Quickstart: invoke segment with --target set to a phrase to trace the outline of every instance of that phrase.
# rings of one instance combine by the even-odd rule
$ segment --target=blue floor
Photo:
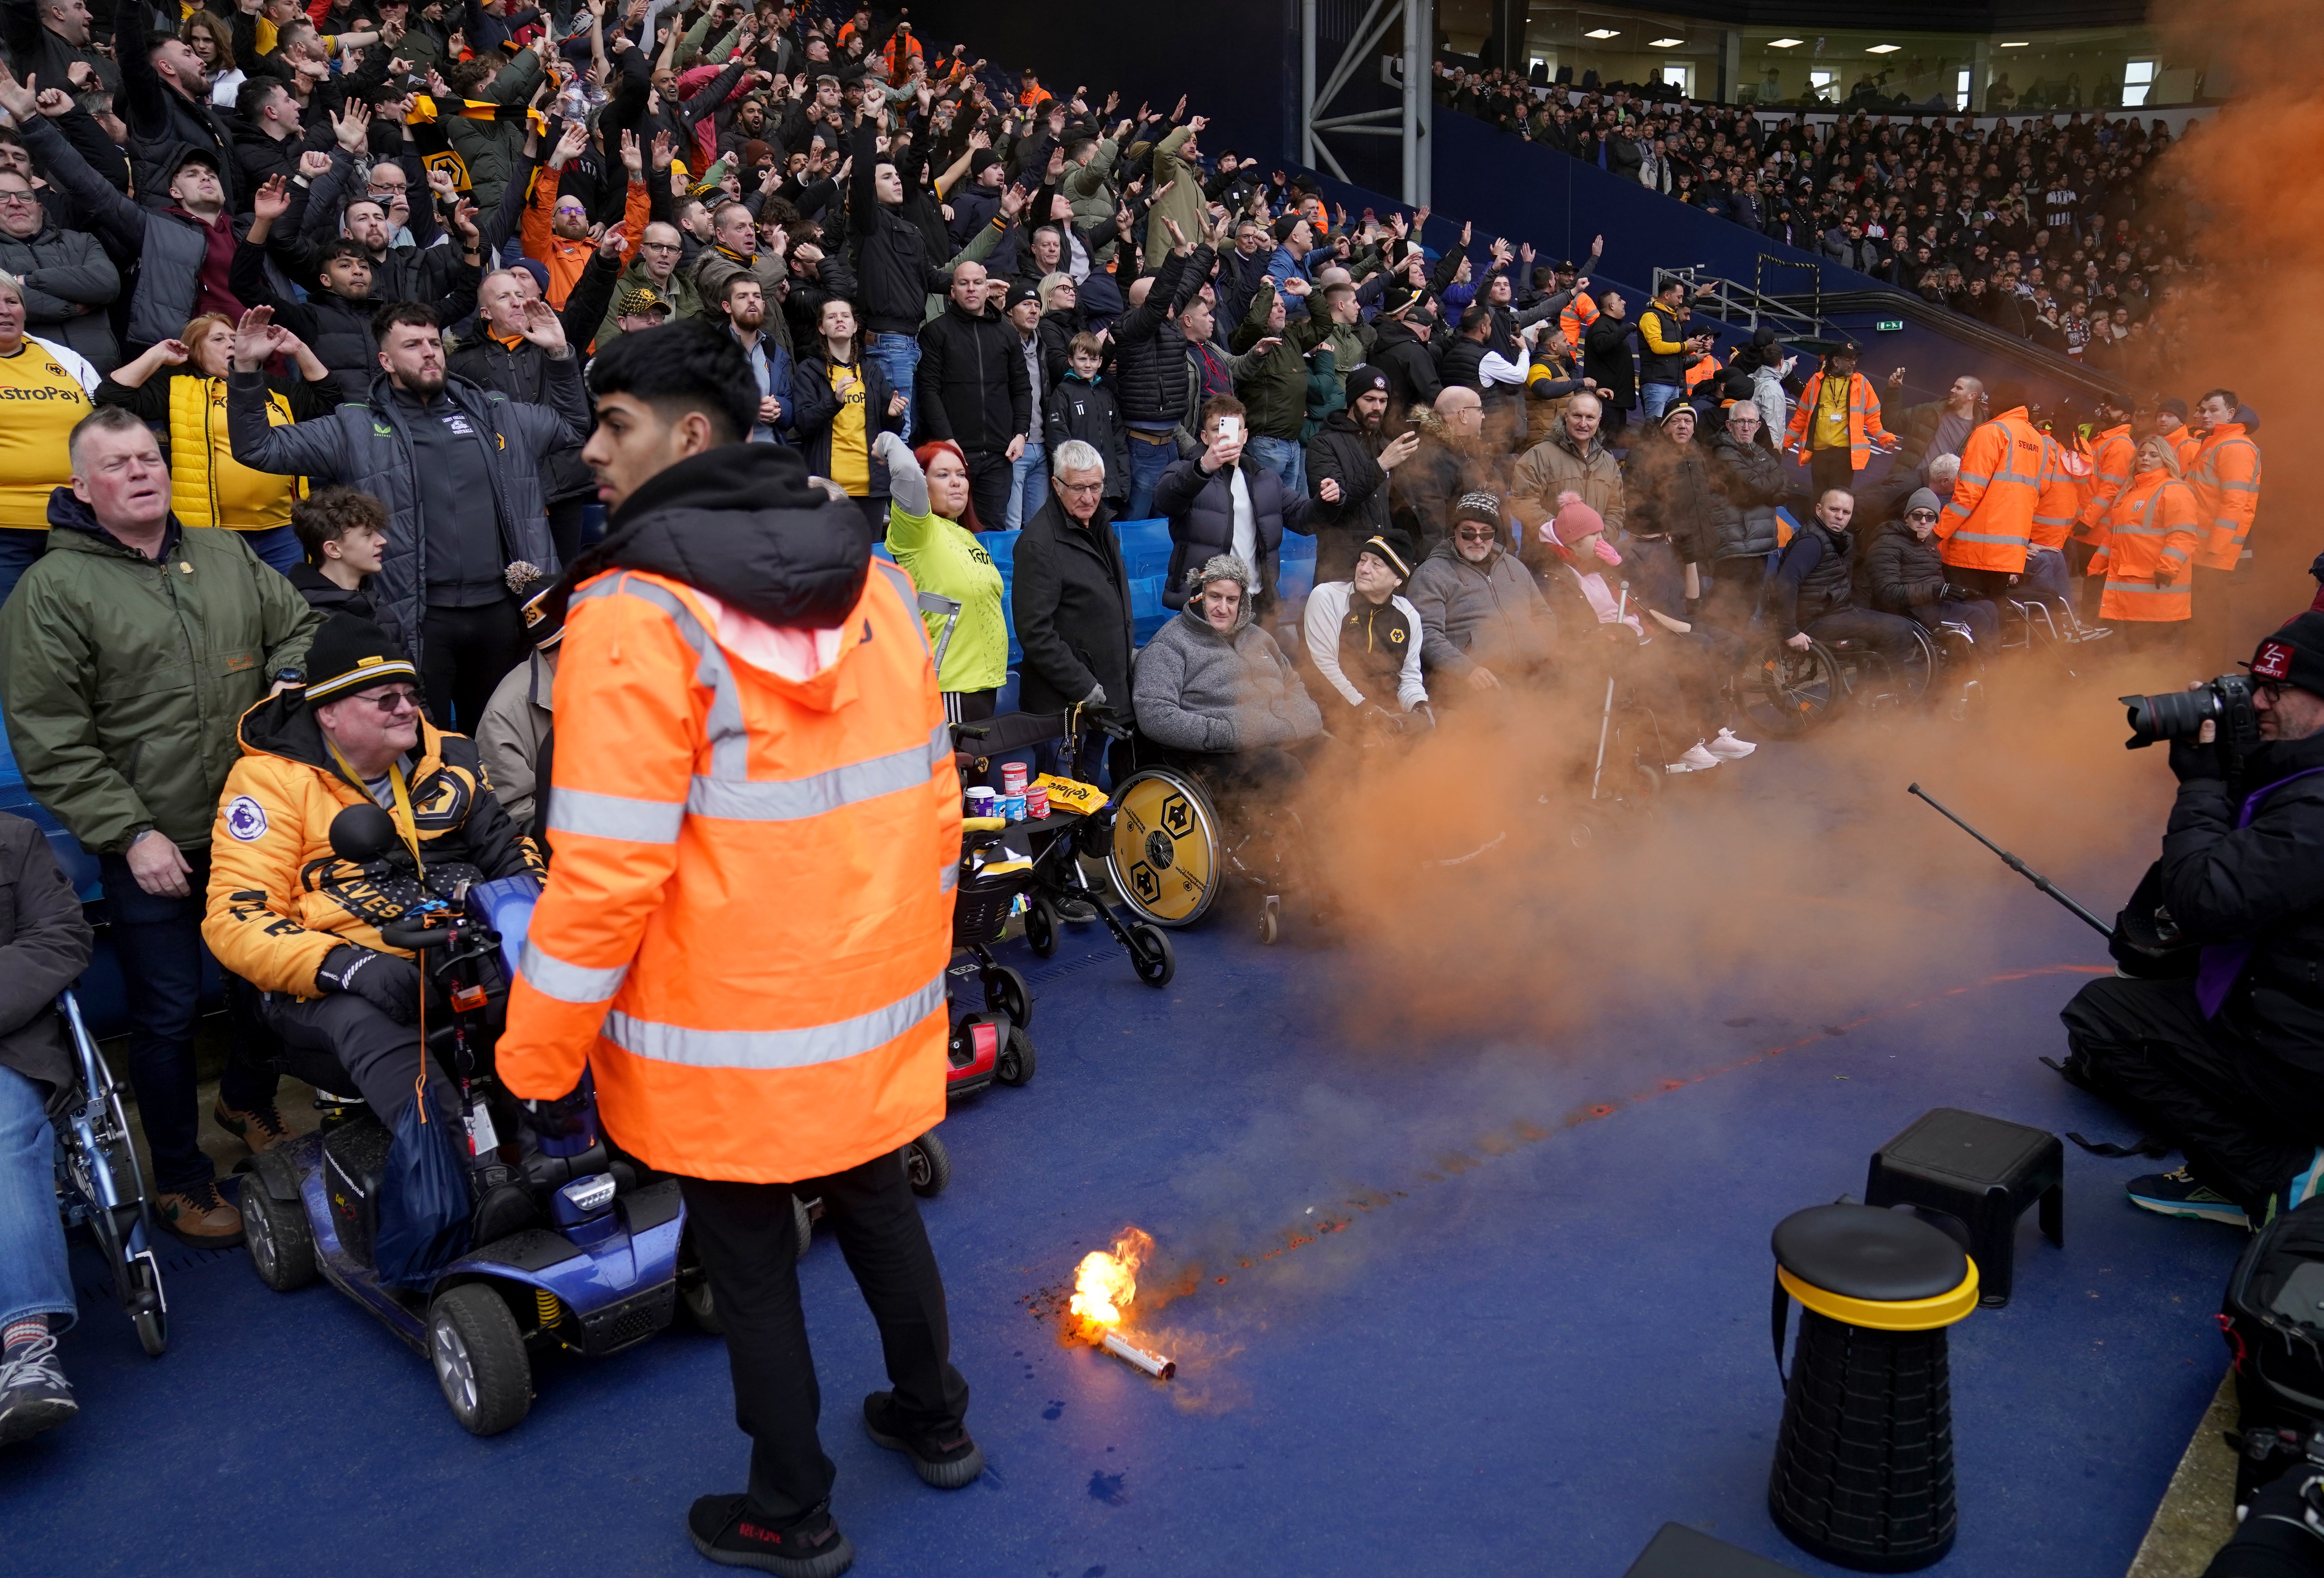
[[[946,1125],[954,1183],[925,1212],[949,1286],[956,1352],[991,1472],[961,1493],[930,1491],[860,1432],[857,1401],[881,1381],[874,1334],[834,1246],[820,1241],[804,1265],[844,1522],[865,1574],[1552,1573],[1611,1578],[1672,1518],[1818,1574],[1768,1524],[1762,1498],[1781,1398],[1767,1326],[1770,1226],[1788,1211],[1862,1189],[1868,1154],[1929,1106],[1958,1105],[2050,1128],[2125,1138],[2123,1124],[2034,1061],[2060,1050],[2055,1012],[2101,958],[2097,939],[1928,817],[1927,845],[1951,860],[1903,880],[1945,946],[1859,962],[1862,894],[1804,871],[1792,892],[1760,895],[1785,945],[1702,961],[1689,987],[1607,991],[1578,1009],[1571,972],[1444,1037],[1413,1036],[1388,1011],[1351,1014],[1393,964],[1294,938],[1265,951],[1233,918],[1180,937],[1177,982],[1150,992],[1098,933],[1071,932],[1058,959],[1036,964],[1038,1079],[965,1103]],[[0,1463],[0,1566],[9,1573],[702,1573],[679,1524],[690,1498],[742,1483],[722,1346],[681,1329],[610,1361],[543,1361],[531,1417],[507,1436],[477,1442],[454,1426],[420,1361],[326,1287],[272,1295],[237,1254],[186,1258],[170,1275],[174,1348],[148,1362],[116,1313],[94,1299],[62,1352],[85,1407],[80,1420]],[[2066,1250],[2021,1226],[2016,1299],[1952,1333],[1960,1542],[1939,1572],[1993,1578],[2118,1578],[2225,1365],[2211,1317],[2239,1235],[2129,1210],[2118,1186],[2144,1165],[2069,1153]],[[1156,1233],[1178,1297],[1148,1287],[1142,1331],[1182,1367],[1166,1385],[1057,1337],[1034,1312],[1084,1252],[1131,1221]],[[2136,870],[2128,842],[2071,872],[2110,908]],[[1588,918],[1532,917],[1543,950],[1575,950]],[[1760,784],[1806,780],[1771,750]]]

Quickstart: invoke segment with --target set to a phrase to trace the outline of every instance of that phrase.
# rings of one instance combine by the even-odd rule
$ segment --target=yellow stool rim
[[[1868,1301],[1836,1294],[1807,1284],[1779,1265],[1776,1269],[1778,1283],[1804,1307],[1848,1324],[1877,1330],[1912,1331],[1936,1329],[1957,1323],[1976,1309],[1978,1299],[1978,1273],[1974,1260],[1969,1259],[1964,1280],[1953,1289],[1931,1298],[1892,1302]]]

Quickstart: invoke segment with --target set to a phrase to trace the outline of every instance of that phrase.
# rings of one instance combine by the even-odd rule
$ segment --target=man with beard
[[[1351,575],[1360,545],[1389,527],[1391,475],[1415,456],[1420,446],[1419,435],[1407,429],[1388,438],[1388,380],[1380,370],[1364,365],[1351,369],[1346,379],[1350,405],[1331,414],[1306,448],[1307,474],[1316,503],[1308,519],[1317,542],[1316,582],[1341,581]]]
[[[530,650],[518,604],[521,589],[559,568],[547,521],[541,463],[549,453],[582,440],[590,426],[576,362],[555,310],[538,300],[524,304],[522,336],[546,352],[547,405],[520,402],[447,373],[439,324],[426,305],[409,303],[389,307],[377,319],[379,372],[362,401],[343,404],[332,415],[284,426],[270,426],[263,367],[280,349],[269,310],[257,308],[243,322],[228,381],[227,421],[234,458],[253,469],[352,485],[382,500],[389,509],[388,548],[374,595],[410,634],[432,721],[465,732],[476,726],[495,685]]]
[[[231,138],[223,113],[210,102],[210,84],[198,55],[175,33],[148,33],[149,8],[139,0],[117,0],[114,23],[121,80],[115,100],[117,112],[128,131],[134,188],[150,206],[161,207],[157,196],[169,190],[171,177],[189,152],[207,155],[218,173],[226,211],[237,212],[248,198],[235,180]],[[62,88],[69,85],[60,80],[40,86]],[[11,110],[22,129],[27,118]]]
[[[788,235],[780,226],[769,227],[770,244],[761,251],[757,218],[744,204],[732,201],[720,203],[711,214],[712,245],[698,255],[692,268],[692,281],[707,313],[727,300],[727,281],[741,274],[757,281],[768,312],[765,330],[788,356],[792,348],[788,320],[780,309],[788,289]]]
[[[587,126],[579,120],[568,120],[526,208],[521,233],[526,254],[545,262],[549,277],[545,294],[551,306],[561,311],[598,245],[593,236],[586,206],[579,197],[560,193],[559,171],[587,144]],[[650,197],[642,175],[642,154],[633,132],[622,133],[622,156],[629,175],[622,223],[624,259],[633,250],[650,218]]]
[[[792,359],[788,351],[767,333],[770,316],[760,281],[752,272],[737,271],[727,275],[719,306],[733,339],[742,348],[760,392],[756,422],[747,437],[752,443],[779,442],[780,431],[790,424]]]
[[[1414,457],[1396,469],[1391,486],[1391,512],[1395,524],[1414,540],[1418,556],[1425,558],[1449,531],[1449,512],[1454,501],[1470,493],[1500,494],[1506,490],[1508,457],[1489,452],[1483,442],[1483,403],[1477,391],[1456,386],[1441,389],[1433,406],[1416,408],[1416,425],[1410,429],[1419,439]]]
[[[1603,410],[1599,397],[1586,392],[1572,396],[1561,426],[1553,437],[1527,451],[1517,463],[1509,491],[1510,505],[1529,523],[1537,524],[1555,513],[1561,494],[1573,493],[1600,515],[1609,536],[1621,534],[1625,521],[1625,493],[1621,468],[1599,432]],[[1557,564],[1534,532],[1527,531],[1519,552],[1522,559],[1536,575],[1547,575]]]

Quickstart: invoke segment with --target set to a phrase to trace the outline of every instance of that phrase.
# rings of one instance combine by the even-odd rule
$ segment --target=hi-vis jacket
[[[1876,443],[1893,448],[1899,440],[1883,426],[1880,401],[1869,379],[1860,373],[1850,374],[1847,387],[1847,446],[1850,453],[1852,471],[1865,470]],[[1821,370],[1805,380],[1787,431],[1785,448],[1803,464],[1809,463],[1826,376]]]
[[[2011,574],[2023,571],[2029,546],[2061,546],[2079,510],[2079,500],[2071,473],[2064,466],[2056,441],[2033,427],[2026,408],[2018,405],[1997,414],[1972,433],[1963,449],[1960,475],[1936,528],[1942,562],[1952,567]]]
[[[2194,561],[2207,569],[2233,569],[2241,558],[2255,512],[2261,484],[2261,456],[2256,443],[2248,438],[2242,423],[2218,425],[2204,436],[2192,461],[2184,466],[2184,478],[2193,492],[2206,538]]]
[[[872,558],[861,512],[809,490],[796,450],[736,444],[679,463],[632,496],[570,598],[555,701],[557,743],[548,821],[554,865],[522,952],[498,1068],[512,1093],[538,1099],[565,1094],[590,1067],[604,1126],[619,1144],[653,1167],[703,1178],[787,1183],[830,1175],[892,1150],[943,1118],[948,1023],[944,992],[961,836],[960,794],[941,697],[909,577]]]
[[[243,757],[230,771],[218,803],[202,937],[225,968],[263,991],[317,997],[316,972],[331,951],[345,942],[392,953],[378,931],[425,896],[452,899],[459,883],[541,871],[536,852],[498,805],[470,738],[441,732],[424,721],[406,780],[427,886],[400,868],[381,878],[333,854],[329,825],[341,809],[373,803],[368,791],[340,771],[300,692],[268,697],[244,713],[238,726]]]
[[[2110,505],[2130,481],[2135,469],[2136,443],[2131,438],[2129,424],[2125,423],[2098,433],[2091,443],[2092,472],[2071,538],[2094,547],[2102,547],[2106,541],[2105,522]]]
[[[2100,618],[2117,622],[2175,622],[2191,617],[2190,558],[2201,541],[2201,525],[2193,492],[2162,466],[2138,473],[2110,505],[2106,523],[2107,540],[2089,567],[2089,575],[2105,577]]]

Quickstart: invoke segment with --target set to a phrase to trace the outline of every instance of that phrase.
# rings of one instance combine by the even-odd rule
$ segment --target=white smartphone
[[[1222,440],[1239,440],[1242,434],[1242,418],[1233,415],[1222,415],[1218,419],[1219,436]]]

